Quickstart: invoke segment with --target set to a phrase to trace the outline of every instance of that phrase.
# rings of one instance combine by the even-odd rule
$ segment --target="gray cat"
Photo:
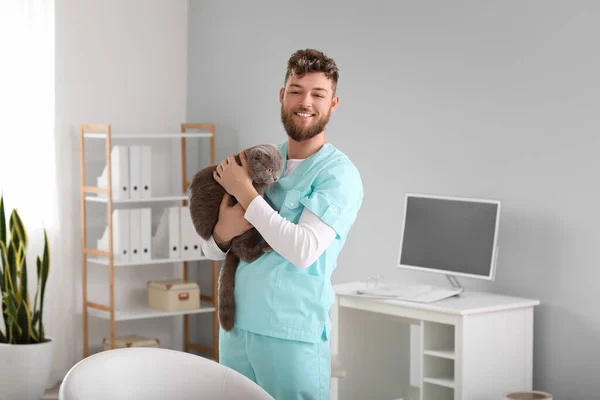
[[[220,324],[224,330],[229,331],[233,328],[235,313],[234,289],[235,275],[240,259],[250,263],[259,258],[263,253],[273,251],[255,227],[251,229],[233,239],[220,272],[218,282],[218,314]],[[218,219],[220,204],[225,193],[224,188],[212,177],[217,165],[212,165],[197,172],[191,182],[189,190],[189,208],[192,222],[196,232],[205,240],[211,236]],[[279,148],[269,143],[248,148],[245,151],[248,167],[248,172],[259,195],[263,196],[266,188],[278,180],[283,170],[283,159]],[[229,205],[234,206],[238,201],[231,195]],[[237,163],[241,165],[239,153],[235,157]]]

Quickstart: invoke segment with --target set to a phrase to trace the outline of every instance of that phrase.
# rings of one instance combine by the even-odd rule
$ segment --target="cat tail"
[[[229,251],[226,256],[224,264],[220,272],[218,290],[218,316],[221,327],[226,331],[230,331],[234,327],[235,313],[235,304],[234,291],[235,275],[240,259],[237,255],[230,251]]]

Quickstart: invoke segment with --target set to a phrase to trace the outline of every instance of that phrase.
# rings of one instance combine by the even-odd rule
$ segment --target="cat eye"
[[[272,174],[273,170],[272,169],[268,169],[267,172],[270,174]]]

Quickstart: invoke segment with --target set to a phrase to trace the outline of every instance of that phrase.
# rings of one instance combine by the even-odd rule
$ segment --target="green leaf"
[[[2,304],[2,312],[3,318],[5,325],[5,331],[8,336],[9,329],[8,322],[8,317],[6,314],[7,304],[4,300],[5,297],[8,297],[8,275],[10,271],[7,256],[8,256],[6,247],[4,242],[0,242],[0,259],[4,267],[0,276],[0,301]]]
[[[35,330],[35,326],[38,322],[40,318],[40,314],[39,310],[35,311],[34,311],[33,315],[32,324]],[[39,336],[39,332],[38,330],[38,334]]]
[[[40,311],[39,310],[39,306],[40,308],[38,301],[42,277],[40,272],[42,267],[42,262],[39,256],[36,259],[37,284],[37,286],[34,298],[33,307],[34,319],[33,323],[34,327],[37,322],[37,318],[39,318]]]
[[[25,343],[39,343],[39,337],[38,333],[34,328],[33,324],[33,320],[31,310],[29,304],[24,302],[23,305],[23,309],[25,310],[27,331],[23,338]]]
[[[28,283],[28,269],[26,259],[26,253],[24,250],[23,254],[22,265],[21,263],[20,274],[21,294],[24,302],[25,302],[29,305],[30,301]]]
[[[4,208],[3,196],[0,196],[0,242],[5,244],[7,243],[7,239],[6,222]]]
[[[16,209],[12,211],[10,219],[10,225],[11,239],[15,238],[11,235],[16,235],[20,243],[22,243],[25,250],[28,246],[28,236],[21,219]]]
[[[5,285],[7,290],[3,297],[3,302],[6,306],[5,321],[7,324],[7,338],[9,343],[13,344],[18,343],[23,331],[18,322],[18,315],[20,304],[20,300],[17,295],[10,273],[5,273]]]
[[[17,261],[18,259],[17,250],[15,247],[15,243],[11,240],[8,247],[7,258],[7,270],[5,275],[8,275],[9,281],[13,284],[17,281]],[[7,284],[6,289],[9,293],[15,290],[15,288],[11,286],[10,288]]]
[[[43,324],[43,314],[45,294],[45,290],[49,274],[50,268],[50,251],[48,238],[46,230],[44,228],[44,247],[40,271],[41,275],[41,282],[38,284],[41,288],[40,309],[39,328],[39,338],[40,342],[45,340],[45,334]]]
[[[19,264],[20,268],[19,269],[20,289],[21,297],[25,303],[29,303],[28,286],[28,274],[26,260],[26,253],[25,249],[22,249],[22,258]]]
[[[20,270],[20,305],[18,309],[18,324],[22,331],[22,336],[20,339],[20,343],[26,344],[30,343],[31,326],[30,323],[31,321],[28,303],[27,288],[27,272],[26,262],[24,254],[24,251],[21,251]]]
[[[8,267],[7,250],[6,246],[3,241],[2,243],[0,240],[0,295],[5,291],[4,286],[4,275],[5,267],[8,272]]]

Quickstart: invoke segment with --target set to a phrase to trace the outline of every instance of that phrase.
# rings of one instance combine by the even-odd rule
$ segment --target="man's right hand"
[[[236,237],[244,233],[253,227],[244,217],[245,211],[239,202],[233,207],[228,206],[230,195],[225,193],[220,205],[218,220],[213,231],[213,238],[222,251],[226,251],[229,249],[231,240]]]

